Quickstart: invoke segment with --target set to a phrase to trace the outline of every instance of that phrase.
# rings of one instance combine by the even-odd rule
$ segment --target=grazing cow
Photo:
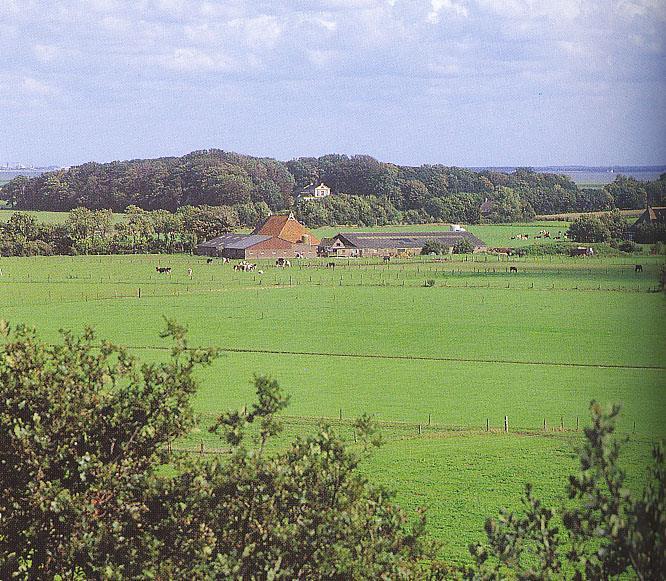
[[[188,268],[187,273],[189,278],[191,279],[193,274],[193,272],[192,268]]]
[[[212,258],[208,258],[206,261],[207,264],[211,264],[213,261],[213,259]]]
[[[335,269],[336,263],[334,262],[329,262],[326,264],[326,268],[331,268]]]
[[[383,262],[386,263],[390,262],[391,258],[390,256],[383,256]]]
[[[641,272],[643,272],[643,269],[642,264],[636,264],[635,267],[635,271],[636,273]]]
[[[156,271],[159,273],[171,274],[171,267],[156,267]]]
[[[510,274],[511,272],[515,273],[519,272],[517,270],[517,267],[514,266],[510,266],[509,270]]]

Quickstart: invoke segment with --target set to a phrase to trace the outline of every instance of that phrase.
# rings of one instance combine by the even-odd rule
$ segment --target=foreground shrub
[[[273,380],[256,378],[258,401],[248,414],[233,412],[221,416],[214,428],[228,443],[232,454],[223,459],[204,460],[168,455],[169,444],[193,428],[191,397],[197,388],[192,371],[213,361],[215,350],[189,349],[183,328],[170,322],[163,336],[174,341],[170,359],[164,363],[140,363],[124,349],[102,341],[101,347],[90,330],[79,337],[65,332],[59,344],[46,344],[31,330],[21,326],[12,332],[4,322],[0,327],[3,343],[0,349],[0,579],[106,578],[212,579],[217,578],[408,578],[420,575],[418,563],[431,554],[424,538],[424,518],[409,526],[405,516],[383,489],[372,486],[356,469],[364,453],[353,454],[327,425],[314,435],[296,440],[281,454],[266,456],[266,442],[281,430],[277,415],[288,403]],[[355,427],[365,454],[377,443],[369,420],[363,417]],[[254,443],[245,434],[251,425],[259,435]]]
[[[653,464],[650,468],[644,489],[638,497],[632,496],[625,486],[625,472],[618,466],[621,445],[613,436],[620,408],[616,405],[606,414],[597,403],[591,402],[592,426],[585,429],[585,442],[580,452],[580,473],[571,476],[566,490],[570,503],[562,510],[550,509],[534,496],[531,485],[527,484],[523,502],[525,509],[522,515],[503,510],[498,519],[488,519],[486,525],[487,543],[469,546],[476,565],[465,572],[468,579],[488,580],[509,578],[526,579],[609,579],[628,574],[639,579],[663,579],[666,571],[666,468],[662,444],[653,447]],[[557,514],[565,527],[561,530],[555,523]]]

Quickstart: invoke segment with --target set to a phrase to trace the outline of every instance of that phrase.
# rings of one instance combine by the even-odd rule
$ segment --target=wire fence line
[[[489,418],[479,426],[465,426],[432,422],[430,414],[424,422],[412,422],[392,420],[380,420],[373,417],[373,424],[378,428],[384,442],[407,440],[418,440],[419,438],[457,436],[504,436],[509,435],[538,437],[571,436],[582,435],[585,426],[579,417],[558,416],[552,424],[546,416],[538,426],[512,426],[508,416]],[[303,432],[315,429],[321,425],[329,425],[335,429],[344,429],[339,435],[349,442],[357,443],[360,439],[356,431],[356,420],[345,418],[341,408],[339,417],[316,416],[278,416],[281,422],[292,429],[303,428]],[[188,445],[184,442],[166,445],[167,452],[177,452],[202,455],[228,455],[233,452],[230,446],[212,445],[200,437],[195,445]],[[637,435],[636,420],[625,419],[620,425],[619,433]],[[213,412],[202,412],[198,417],[211,418],[220,415]],[[195,439],[190,435],[189,440]]]

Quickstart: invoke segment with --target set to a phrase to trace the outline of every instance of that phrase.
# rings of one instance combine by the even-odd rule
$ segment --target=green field
[[[624,404],[619,430],[632,438],[627,461],[634,482],[640,479],[651,441],[666,436],[664,393],[666,386],[666,299],[654,290],[660,263],[656,257],[641,257],[644,273],[632,271],[637,258],[574,258],[510,259],[484,256],[450,257],[446,261],[418,258],[384,264],[373,260],[338,260],[335,269],[325,268],[322,261],[295,261],[291,269],[279,269],[265,262],[258,266],[265,274],[239,273],[218,261],[208,265],[203,257],[179,256],[144,256],[0,258],[0,318],[36,325],[47,339],[56,340],[58,329],[95,325],[98,335],[129,346],[146,360],[164,357],[166,344],[157,337],[165,315],[187,324],[193,345],[222,347],[224,354],[212,367],[200,372],[201,388],[194,403],[201,416],[201,427],[182,442],[184,448],[197,448],[202,441],[210,452],[221,447],[204,429],[220,411],[252,403],[251,377],[255,372],[272,374],[291,396],[284,438],[312,430],[320,418],[330,418],[346,437],[351,437],[351,419],[367,411],[382,423],[387,444],[363,467],[374,480],[395,489],[399,500],[409,510],[428,505],[430,534],[444,542],[443,556],[456,562],[467,558],[466,544],[483,536],[483,520],[504,505],[518,506],[523,483],[530,479],[549,501],[561,498],[568,471],[575,469],[576,421],[585,424],[590,399]],[[524,227],[482,226],[495,241]],[[157,275],[157,264],[172,266],[173,275]],[[504,416],[509,416],[510,434],[500,431]],[[427,278],[435,281],[434,287],[424,287]]]
[[[568,227],[568,223],[563,221],[543,221],[520,225],[491,224],[485,225],[473,225],[466,227],[469,231],[476,235],[490,246],[513,247],[524,246],[536,243],[547,243],[553,240],[533,238],[542,230],[549,230],[554,237],[558,231],[564,232]],[[312,230],[317,237],[331,237],[342,231],[362,230],[411,232],[418,231],[449,231],[449,224],[416,224],[414,225],[394,225],[375,227],[340,226],[332,227],[324,227]],[[68,212],[26,211],[22,212],[32,216],[38,221],[48,223],[64,223],[68,217]],[[15,210],[0,210],[0,222],[8,220]],[[517,234],[529,234],[530,238],[526,240],[511,239]],[[114,222],[119,222],[125,219],[124,214],[116,213],[114,217]],[[241,229],[238,231],[250,231]]]

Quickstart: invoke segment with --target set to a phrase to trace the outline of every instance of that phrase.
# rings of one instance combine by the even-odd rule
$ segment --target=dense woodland
[[[131,206],[149,210],[166,210],[173,212],[185,206],[224,206],[239,225],[248,225],[266,210],[275,211],[293,209],[308,226],[344,224],[379,225],[394,223],[425,223],[434,221],[476,223],[482,220],[479,207],[486,198],[493,202],[492,210],[482,221],[503,222],[531,219],[536,214],[578,211],[583,212],[621,208],[631,209],[666,203],[666,174],[654,182],[642,182],[622,176],[603,188],[580,188],[568,177],[522,169],[510,174],[492,171],[479,172],[441,165],[403,166],[382,162],[365,155],[328,155],[295,159],[285,163],[269,158],[257,158],[219,150],[205,150],[178,157],[85,164],[31,178],[17,177],[0,189],[0,199],[5,199],[14,209],[65,211],[80,207],[98,210],[124,211]],[[325,182],[335,195],[320,201],[297,201],[296,194],[303,186]]]

